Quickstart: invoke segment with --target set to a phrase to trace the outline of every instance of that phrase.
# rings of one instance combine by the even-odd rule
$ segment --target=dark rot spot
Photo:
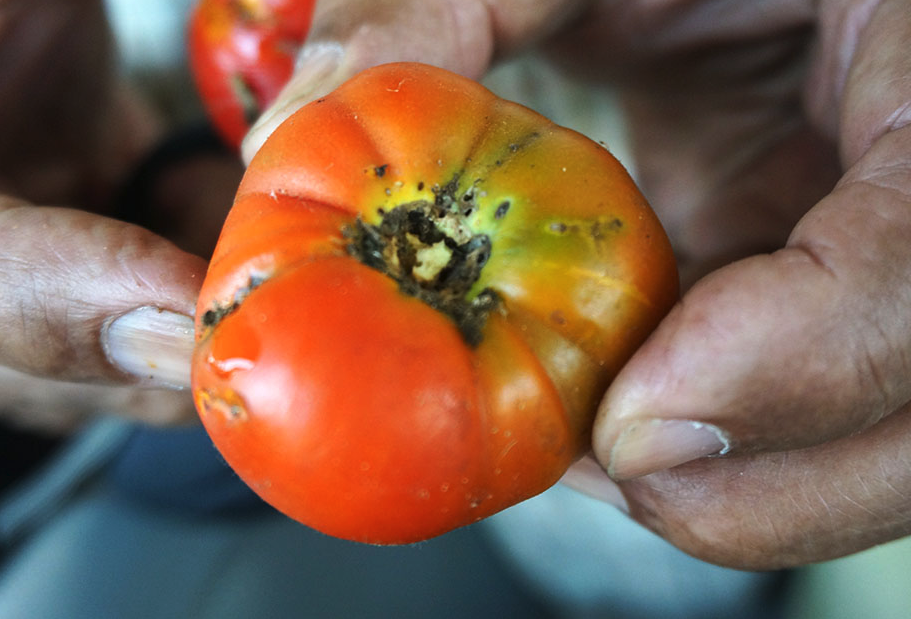
[[[374,168],[375,175],[379,178],[384,177],[387,171],[389,164],[383,164]]]
[[[240,395],[231,389],[227,389],[223,391],[218,391],[211,389],[200,389],[195,392],[194,396],[197,409],[202,417],[217,416],[227,423],[242,423],[248,421],[249,415],[246,405]]]
[[[208,310],[203,314],[202,321],[202,325],[205,327],[211,327],[215,325],[219,320],[219,312],[215,310]]]
[[[489,236],[472,232],[465,220],[466,214],[450,200],[440,200],[446,207],[436,202],[420,201],[400,205],[382,215],[379,225],[370,225],[360,219],[343,233],[350,241],[348,252],[366,265],[378,270],[395,280],[403,293],[417,298],[452,318],[468,343],[475,345],[480,342],[482,330],[489,312],[497,306],[499,300],[493,291],[483,290],[472,298],[469,293],[490,257],[492,245]]]
[[[237,290],[232,301],[228,303],[215,305],[204,313],[201,319],[201,323],[204,328],[212,328],[228,315],[235,311],[247,296],[264,282],[266,278],[254,275],[250,275],[247,285]]]
[[[511,205],[510,201],[503,201],[497,208],[494,214],[494,218],[498,220],[503,218],[507,213]]]

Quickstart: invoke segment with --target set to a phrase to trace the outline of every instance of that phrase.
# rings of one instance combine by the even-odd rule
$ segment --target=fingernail
[[[102,344],[110,362],[121,371],[138,377],[151,386],[162,386],[176,388],[189,387],[190,359],[194,342],[194,320],[189,316],[153,307],[142,307],[116,318],[104,327],[102,333]]]
[[[700,422],[684,420],[649,420],[636,423],[622,433],[611,452],[608,470],[611,477],[616,480],[630,479],[671,468],[703,457],[726,454],[730,448],[730,443],[725,433],[716,426]]]

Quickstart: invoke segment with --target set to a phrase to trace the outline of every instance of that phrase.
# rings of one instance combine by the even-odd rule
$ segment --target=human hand
[[[206,262],[145,229],[109,218],[113,194],[127,172],[161,135],[161,125],[140,100],[115,80],[110,40],[101,0],[0,0],[0,179],[0,346],[0,410],[5,421],[63,431],[100,412],[118,413],[153,422],[173,422],[195,418],[190,394],[174,390],[188,383],[194,305]]]
[[[247,137],[244,153],[248,159],[274,127],[291,112],[367,66],[395,60],[419,60],[479,78],[494,58],[526,45],[540,44],[592,81],[614,80],[623,89],[642,185],[676,244],[684,283],[695,284],[609,388],[594,429],[594,455],[619,483],[620,494],[600,468],[580,463],[566,481],[626,505],[632,516],[683,549],[709,561],[745,568],[779,568],[843,555],[911,533],[911,323],[906,312],[911,296],[911,198],[911,62],[905,52],[911,31],[911,15],[904,0],[691,2],[464,0],[326,0],[319,3],[299,69],[281,97]]]
[[[906,40],[911,33],[911,14],[905,1],[774,2],[697,4],[686,9],[601,16],[615,31],[600,39],[629,49],[634,41],[649,41],[631,54],[638,75],[626,75],[634,143],[646,191],[675,240],[685,282],[697,282],[613,383],[601,407],[594,434],[594,454],[620,484],[633,516],[685,550],[712,561],[740,567],[776,568],[836,557],[909,534],[911,498],[911,321],[907,312],[911,258],[911,92]],[[728,458],[699,459],[724,452]],[[585,45],[585,35],[569,45]]]

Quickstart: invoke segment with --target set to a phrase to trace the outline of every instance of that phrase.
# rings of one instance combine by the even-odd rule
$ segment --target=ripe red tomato
[[[272,135],[248,168],[222,233],[199,299],[192,387],[202,420],[223,457],[258,494],[287,515],[331,535],[372,543],[405,543],[424,539],[478,520],[547,489],[588,449],[594,411],[611,379],[677,299],[677,272],[666,234],[625,171],[605,148],[453,73],[419,64],[399,63],[366,70],[329,95],[302,108]]]
[[[230,145],[238,147],[252,122],[266,106],[274,100],[291,75],[297,51],[305,38],[310,26],[315,0],[201,0],[192,11],[189,27],[189,58],[191,69],[204,104],[217,130]]]

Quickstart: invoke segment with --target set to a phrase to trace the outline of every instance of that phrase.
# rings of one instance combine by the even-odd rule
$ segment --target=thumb
[[[911,187],[901,172],[886,183],[868,180],[901,168],[895,163],[906,158],[907,129],[882,138],[833,193],[815,207],[794,231],[786,248],[771,255],[753,257],[716,271],[693,287],[611,385],[593,429],[595,453],[615,480],[639,477],[702,457],[732,451],[786,451],[819,444],[863,430],[911,401],[908,361],[911,357],[911,325],[906,316],[911,284],[906,275],[911,269],[911,221],[907,208]]]
[[[296,72],[276,101],[261,117],[248,134],[242,146],[243,159],[248,162],[276,127],[301,106],[331,91],[360,71],[382,63],[404,61],[421,62],[443,68],[479,80],[495,57],[538,40],[563,25],[578,13],[588,0],[542,0],[532,3],[521,0],[325,0],[317,4],[310,33],[299,53]]]
[[[6,325],[0,345],[0,365],[37,376],[69,381],[117,383],[128,385],[183,387],[189,383],[189,356],[193,345],[193,315],[195,299],[205,271],[205,262],[142,228],[84,212],[59,208],[34,207],[20,202],[0,199],[0,324]]]
[[[905,2],[882,1],[859,40],[844,93],[844,134],[841,145],[845,161],[851,164],[833,192],[812,208],[792,232],[786,248],[769,256],[757,256],[719,270],[694,287],[610,388],[595,424],[594,451],[615,479],[638,477],[701,457],[731,451],[784,451],[821,444],[867,428],[911,403],[911,322],[906,318],[911,291],[911,233],[909,160],[911,133],[908,111],[910,65],[904,52],[911,27]]]

